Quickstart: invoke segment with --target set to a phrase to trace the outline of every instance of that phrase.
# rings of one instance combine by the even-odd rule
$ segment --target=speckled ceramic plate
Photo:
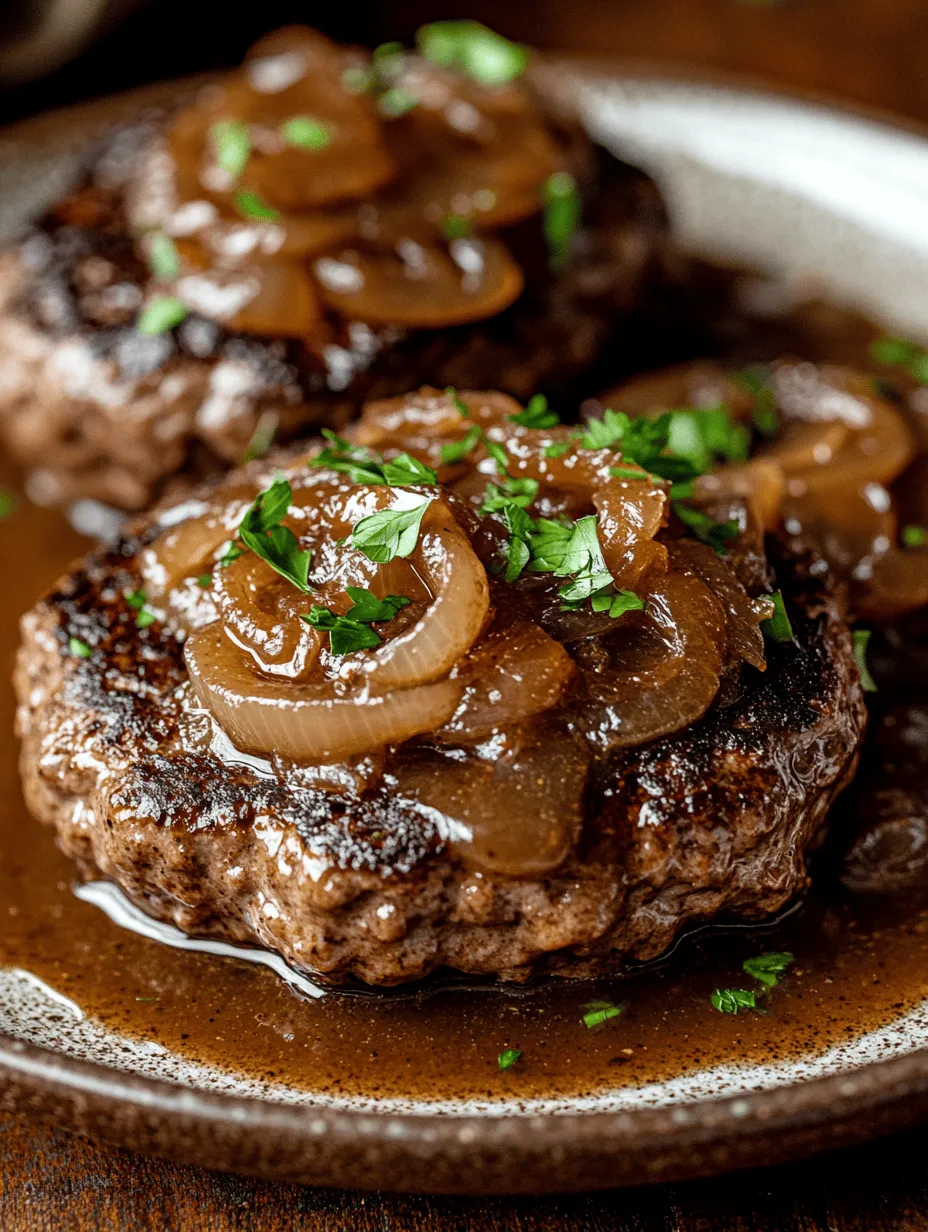
[[[585,1098],[485,1104],[317,1097],[184,1061],[157,1044],[133,1041],[84,1018],[77,1004],[22,970],[0,971],[0,1103],[108,1141],[195,1163],[329,1185],[451,1192],[538,1192],[633,1184],[777,1161],[899,1127],[928,1113],[928,1009],[913,1009],[890,1024],[823,1052],[767,1064],[731,1062],[645,1086],[619,1086]],[[904,129],[825,106],[737,88],[680,82],[667,75],[588,69],[555,70],[556,85],[582,97],[591,130],[601,141],[654,174],[667,194],[679,236],[695,253],[766,269],[797,290],[817,290],[916,335],[928,333],[928,141]],[[67,183],[79,145],[117,113],[139,106],[139,95],[28,122],[0,136],[0,229],[7,234]]]

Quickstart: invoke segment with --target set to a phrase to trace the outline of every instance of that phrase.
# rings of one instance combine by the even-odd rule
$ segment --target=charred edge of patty
[[[771,542],[771,557],[789,606],[795,637],[793,644],[770,646],[767,674],[744,668],[741,697],[677,734],[601,760],[593,769],[583,841],[563,869],[542,881],[482,877],[475,907],[473,874],[446,848],[430,823],[392,795],[385,784],[356,796],[290,788],[214,757],[168,747],[183,709],[176,695],[186,681],[180,642],[157,625],[138,631],[123,592],[139,583],[132,563],[142,540],[136,538],[92,557],[24,620],[25,636],[17,673],[25,787],[31,809],[57,828],[60,843],[87,877],[109,876],[149,913],[195,934],[268,945],[295,965],[338,983],[356,976],[369,983],[392,984],[421,977],[440,966],[519,979],[539,970],[578,977],[658,957],[682,929],[725,913],[755,919],[778,910],[807,883],[805,858],[833,798],[854,772],[866,716],[840,602],[824,564],[812,555],[797,557]],[[332,871],[326,886],[279,877],[255,828],[266,819]],[[89,746],[108,769],[100,781],[80,761],[80,752]],[[69,658],[66,646],[75,636],[92,649],[89,659]],[[397,932],[378,932],[383,911],[396,914]],[[269,922],[256,910],[259,901],[274,901],[277,918]],[[230,867],[245,869],[245,886],[229,884]],[[53,753],[50,770],[38,766],[43,750]]]

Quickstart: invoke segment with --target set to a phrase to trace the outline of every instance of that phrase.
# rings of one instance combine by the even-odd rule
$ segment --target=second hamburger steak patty
[[[565,429],[517,425],[518,406],[498,395],[423,393],[370,407],[351,438],[305,457],[278,454],[141,521],[116,549],[91,556],[27,616],[16,678],[26,800],[87,877],[110,876],[147,912],[192,934],[269,945],[298,968],[332,979],[395,985],[442,967],[522,979],[536,969],[579,974],[658,956],[684,927],[727,913],[757,919],[776,911],[807,883],[805,856],[834,797],[853,772],[866,717],[848,630],[824,562],[763,541],[744,505],[701,507],[713,525],[729,527],[723,558],[667,518],[664,490],[614,448],[591,449]],[[402,508],[429,497],[416,542],[363,552],[358,512]],[[275,498],[275,462],[290,485],[275,526],[291,530],[289,564],[260,558],[277,531],[259,522]],[[781,588],[793,638],[763,645],[757,632],[771,588]],[[362,606],[391,592],[410,598],[406,607],[364,623]],[[312,549],[307,595],[287,577],[299,552]],[[516,511],[526,506],[525,561],[514,577]],[[595,579],[570,555],[596,520],[591,552]],[[437,660],[470,619],[467,647],[445,667]],[[353,622],[339,596],[352,584],[371,588],[353,593]],[[278,731],[316,754],[296,757]],[[339,631],[360,641],[343,653],[334,641]],[[426,468],[398,488],[395,471]],[[431,728],[420,716],[438,706]]]
[[[405,115],[385,114],[378,91],[355,97],[340,80],[370,61],[309,31],[295,30],[178,110],[126,124],[89,151],[80,181],[15,246],[0,254],[0,433],[12,454],[33,472],[32,493],[45,504],[93,498],[127,510],[144,509],[175,476],[213,474],[277,442],[348,421],[365,400],[406,392],[422,384],[501,388],[522,399],[541,391],[571,404],[633,368],[637,342],[627,340],[627,320],[668,247],[666,213],[654,182],[590,142],[574,120],[557,115],[521,80],[490,88],[413,55],[401,56],[403,78],[424,100]],[[306,112],[326,120],[331,140],[320,149],[280,147],[278,127]],[[302,56],[306,74],[282,92],[261,93],[255,68]],[[236,181],[240,193],[212,189],[229,155],[220,138],[232,131],[252,150]],[[570,261],[557,259],[543,198],[550,184],[566,186],[559,242],[570,247]],[[291,196],[318,190],[323,199],[293,202]],[[474,133],[455,128],[462,116],[478,126]]]

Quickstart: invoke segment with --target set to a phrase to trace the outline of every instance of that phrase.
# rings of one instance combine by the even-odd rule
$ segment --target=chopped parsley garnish
[[[509,420],[523,427],[531,429],[545,429],[553,427],[559,424],[559,416],[549,408],[546,396],[536,393],[529,401],[523,411],[508,416]]]
[[[153,274],[160,279],[169,280],[178,277],[180,270],[180,264],[178,252],[174,240],[164,232],[156,232],[150,237],[148,254],[149,264]]]
[[[147,592],[143,589],[137,589],[130,592],[124,592],[128,605],[137,612],[136,624],[139,629],[148,627],[156,621],[156,616],[147,606]]]
[[[211,586],[213,578],[212,573],[209,572],[198,575],[196,580],[198,585],[201,589],[207,589]]]
[[[243,216],[250,219],[266,221],[277,221],[281,218],[279,211],[264,200],[256,191],[244,191],[236,194],[234,198],[235,207]]]
[[[868,646],[873,632],[867,629],[856,629],[853,633],[853,652],[855,663],[858,669],[861,686],[864,692],[877,692],[877,686],[868,666],[867,659]]]
[[[274,441],[279,424],[277,412],[265,412],[259,419],[258,422],[241,458],[242,464],[264,457],[270,449]]]
[[[777,433],[779,426],[779,419],[776,408],[775,392],[771,382],[770,369],[762,365],[752,365],[731,374],[732,378],[750,393],[752,398],[752,417],[755,428],[762,436],[773,437]]]
[[[385,482],[391,486],[407,486],[421,484],[437,484],[437,474],[432,468],[416,459],[407,453],[401,453],[392,459],[386,460],[382,463],[382,470]]]
[[[527,66],[529,57],[528,49],[511,41],[476,20],[450,20],[430,23],[419,28],[416,35],[416,45],[424,58],[442,67],[456,69],[470,76],[481,85],[490,87],[504,85],[521,76]]]
[[[12,492],[6,488],[0,487],[0,520],[10,516],[15,510],[17,506],[17,502],[16,498]]]
[[[302,619],[315,628],[328,631],[331,654],[341,656],[358,650],[374,648],[383,640],[369,625],[374,622],[387,622],[393,619],[401,608],[409,604],[410,600],[402,596],[390,595],[380,600],[368,590],[358,587],[346,586],[346,593],[354,604],[344,616],[335,615],[327,608],[317,605],[312,606],[309,615],[301,615]]]
[[[361,519],[353,528],[349,543],[375,563],[386,563],[398,556],[406,558],[415,550],[423,517],[430,500],[426,497],[421,503],[411,508],[383,510]]]
[[[756,996],[753,991],[741,989],[716,989],[711,995],[711,1004],[718,1011],[724,1014],[737,1014],[742,1011],[750,1009],[757,1010]]]
[[[590,419],[579,433],[581,447],[592,450],[619,449],[625,461],[636,464],[654,476],[676,483],[684,483],[711,469],[717,458],[727,462],[742,461],[748,457],[749,433],[745,425],[733,422],[730,412],[723,403],[714,407],[673,410],[654,418],[643,416],[631,419],[624,413],[606,409],[600,419]],[[561,441],[555,451],[549,448],[548,456],[560,456],[568,447]]]
[[[772,615],[761,623],[762,632],[772,640],[785,643],[793,640],[793,631],[781,590],[778,589],[771,597],[774,607]]]
[[[461,440],[443,445],[440,451],[440,460],[442,464],[453,464],[461,461],[476,448],[482,437],[482,433],[478,425],[473,425]]]
[[[210,133],[215,152],[217,164],[233,179],[237,179],[249,160],[252,149],[248,126],[241,121],[220,121],[212,126]]]
[[[526,508],[535,500],[539,486],[538,481],[532,478],[513,478],[505,474],[500,480],[500,486],[490,484],[479,512],[483,515],[501,511],[511,502]]]
[[[620,1017],[625,1007],[605,1000],[594,1000],[584,1005],[582,1021],[587,1029],[593,1030],[603,1027],[608,1021]]]
[[[505,567],[502,574],[504,582],[513,583],[521,574],[529,562],[531,555],[530,543],[535,524],[522,507],[510,500],[499,511],[502,515],[502,519],[510,534],[510,538],[503,552]]]
[[[282,139],[288,146],[305,150],[319,150],[327,147],[331,141],[330,129],[325,123],[311,116],[305,115],[296,115],[285,120],[280,126],[279,132]]]
[[[309,460],[309,465],[324,467],[346,475],[354,482],[358,483],[401,487],[421,484],[432,485],[438,483],[437,474],[433,469],[405,452],[390,460],[379,458],[366,448],[354,445],[328,429],[322,429],[323,435],[331,444]]]
[[[392,86],[384,91],[378,96],[376,106],[380,114],[386,118],[399,118],[417,107],[420,101],[419,97],[410,91],[398,86]]]
[[[84,641],[74,636],[70,636],[68,643],[68,652],[70,656],[80,659],[87,659],[91,657],[92,653],[91,647]]]
[[[472,220],[466,216],[449,212],[441,221],[441,230],[445,239],[449,241],[470,237],[472,230]]]
[[[776,952],[759,955],[755,958],[750,958],[744,961],[743,970],[759,982],[771,988],[775,986],[786,969],[794,960],[794,955],[789,952]]]
[[[459,414],[464,418],[470,418],[470,410],[460,397],[456,388],[452,386],[445,387],[445,396],[451,400]]]
[[[249,549],[281,576],[305,593],[308,589],[307,577],[312,552],[300,549],[296,535],[281,523],[292,502],[291,485],[279,475],[268,488],[259,494],[245,515],[239,528],[237,539],[219,562],[222,566],[229,563]]]
[[[563,271],[569,263],[574,236],[582,217],[582,200],[576,180],[569,172],[559,171],[549,176],[542,185],[543,228],[548,247],[550,264],[555,273]]]
[[[608,590],[594,594],[591,598],[591,607],[594,612],[608,612],[610,617],[617,618],[629,611],[644,610],[645,604],[643,600],[631,590],[619,590],[610,594]]]
[[[136,322],[136,331],[144,335],[154,336],[169,331],[182,323],[188,315],[188,309],[179,298],[172,296],[156,296],[145,305]]]
[[[718,522],[703,511],[677,501],[672,505],[675,514],[693,534],[697,539],[711,547],[721,558],[727,555],[727,542],[739,534],[739,523],[734,519],[723,522]]]
[[[630,590],[616,591],[613,579],[604,561],[598,539],[596,516],[590,515],[572,523],[543,519],[536,523],[534,532],[529,535],[530,561],[528,567],[531,572],[550,572],[559,577],[573,576],[573,580],[558,590],[564,610],[576,610],[589,598],[594,611],[607,613],[615,619],[629,611],[644,609],[644,602]]]
[[[506,1049],[499,1054],[497,1061],[498,1067],[501,1071],[508,1070],[521,1058],[522,1054],[521,1050],[515,1049]]]
[[[913,379],[920,384],[928,384],[928,349],[905,338],[886,336],[873,341],[870,350],[871,356],[876,362],[889,366],[903,367]]]
[[[903,528],[901,534],[902,543],[905,547],[914,549],[924,546],[928,541],[928,530],[924,527],[916,525],[908,525]]]

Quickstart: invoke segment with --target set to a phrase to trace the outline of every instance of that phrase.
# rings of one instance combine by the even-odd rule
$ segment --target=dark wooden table
[[[560,1198],[468,1200],[343,1193],[269,1184],[133,1156],[7,1117],[0,1117],[0,1228],[5,1232],[58,1232],[62,1229],[164,1230],[355,1229],[359,1232],[491,1229],[645,1232],[914,1232],[928,1229],[928,1129],[784,1168],[655,1189]],[[389,2],[374,7],[375,38],[408,33],[421,19],[469,13],[544,45],[676,60],[712,69],[740,71],[827,92],[928,122],[928,3],[924,0],[595,0],[538,0],[501,6],[490,0],[441,5],[428,0]]]
[[[211,1232],[288,1232],[292,1229],[323,1232],[424,1232],[428,1228],[449,1232],[567,1232],[837,1232],[922,1232],[928,1228],[928,1131],[914,1131],[874,1144],[798,1164],[707,1181],[622,1192],[533,1199],[459,1199],[328,1191],[266,1183],[147,1159],[3,1117],[0,1121],[0,1227],[5,1232],[89,1232],[93,1230],[179,1232],[207,1229]]]

